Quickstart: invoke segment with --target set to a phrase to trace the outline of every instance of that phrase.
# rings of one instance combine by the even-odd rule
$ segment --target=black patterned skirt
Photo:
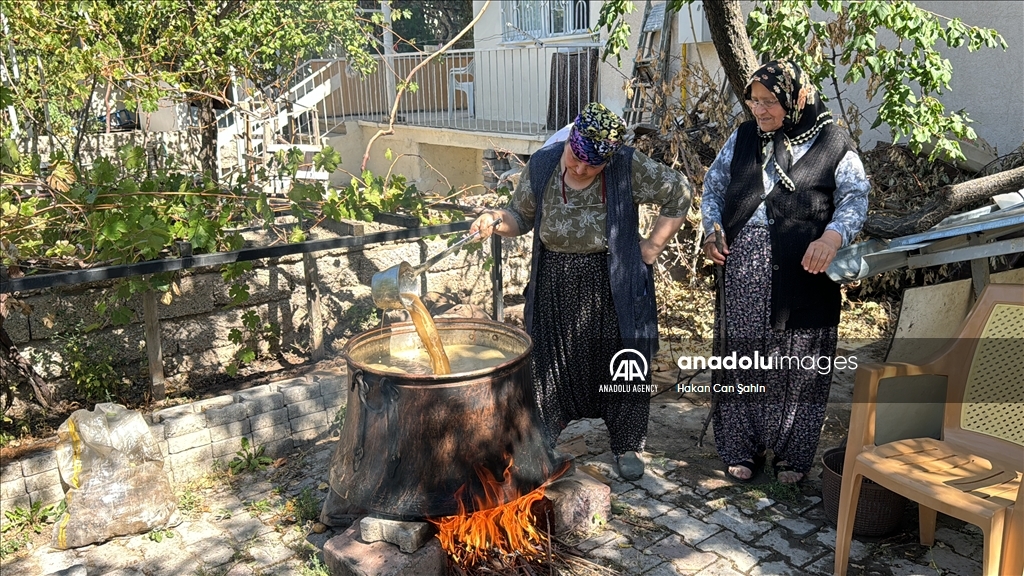
[[[738,464],[768,449],[800,472],[806,473],[812,466],[825,415],[832,377],[831,369],[825,372],[821,358],[834,359],[837,343],[837,327],[778,330],[771,327],[771,250],[768,228],[747,224],[731,244],[725,282],[727,345],[725,354],[756,359],[764,364],[746,369],[721,370],[724,390],[716,394],[718,404],[713,419],[716,449],[726,465]],[[790,360],[774,362],[769,370],[764,368],[771,357]],[[721,317],[716,317],[716,335]]]
[[[587,254],[560,253],[543,250],[540,256],[531,335],[533,339],[532,368],[535,393],[549,443],[554,446],[559,434],[571,421],[583,418],[603,418],[609,431],[612,451],[616,454],[643,450],[646,438],[649,412],[650,392],[623,391],[613,383],[609,367],[612,358],[622,347],[620,333],[610,285],[607,253]]]

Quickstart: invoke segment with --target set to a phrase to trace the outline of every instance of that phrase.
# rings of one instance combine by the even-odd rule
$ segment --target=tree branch
[[[900,216],[882,215],[870,215],[863,229],[869,235],[882,238],[894,238],[922,232],[936,225],[943,219],[967,205],[1002,193],[1015,191],[1024,188],[1024,166],[984,177],[940,188],[932,194],[932,199],[914,212]]]
[[[396,95],[394,103],[389,116],[389,124],[386,130],[379,129],[370,139],[365,150],[361,165],[361,171],[365,170],[369,157],[371,148],[377,139],[383,136],[394,134],[394,125],[402,96],[416,73],[434,59],[443,54],[462,38],[467,32],[473,28],[490,5],[492,0],[487,0],[477,14],[462,31],[440,49],[429,56],[411,70],[404,80]]]

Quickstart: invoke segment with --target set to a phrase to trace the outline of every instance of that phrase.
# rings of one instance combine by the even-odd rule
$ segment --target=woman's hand
[[[827,269],[837,253],[838,249],[842,247],[842,237],[835,230],[826,230],[820,238],[810,243],[801,262],[804,269],[813,274],[823,272]]]
[[[640,243],[642,259],[646,265],[653,265],[656,261],[662,250],[657,247],[648,239],[643,239]]]
[[[722,244],[725,248],[724,251],[720,252],[716,245],[717,232],[708,237],[702,247],[706,257],[713,261],[717,265],[724,265],[725,263],[726,257],[730,252],[727,245],[723,230],[721,233],[723,237]]]
[[[484,212],[474,220],[469,230],[469,233],[479,232],[479,241],[485,240],[491,236],[492,232],[502,235],[502,227],[505,222],[509,222],[512,217],[508,214],[504,214],[505,210],[493,209]],[[499,223],[496,226],[494,222],[500,219]]]

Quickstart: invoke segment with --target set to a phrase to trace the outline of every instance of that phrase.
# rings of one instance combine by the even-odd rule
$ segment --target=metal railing
[[[405,91],[399,103],[396,122],[408,125],[526,135],[547,134],[567,124],[587,102],[601,99],[598,78],[600,44],[586,44],[487,49],[453,50],[438,56],[417,71],[412,80],[416,88]],[[308,63],[313,72],[281,97],[292,105],[292,115],[305,111],[319,123],[320,134],[328,135],[346,120],[387,121],[399,86],[414,68],[429,57],[427,53],[378,56],[376,72],[363,76],[350,69],[345,60],[315,60]],[[307,122],[299,128],[309,129],[311,123]]]
[[[589,0],[520,0],[516,2],[502,2],[501,7],[504,41],[524,41],[529,40],[538,41],[545,38],[588,33],[589,24]]]

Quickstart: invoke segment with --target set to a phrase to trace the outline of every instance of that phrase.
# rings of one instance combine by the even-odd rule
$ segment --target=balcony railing
[[[600,99],[598,76],[599,64],[599,44],[569,45],[450,51],[435,58],[418,70],[412,79],[416,88],[405,91],[399,103],[396,124],[509,134],[536,135],[549,133],[567,124],[588,102]],[[282,96],[292,108],[291,114],[301,118],[304,109],[308,114],[308,123],[298,122],[298,129],[306,132],[316,122],[320,134],[328,135],[347,119],[386,122],[394,103],[398,87],[407,75],[430,55],[417,53],[378,57],[376,71],[364,77],[350,69],[345,60],[317,60],[310,62],[312,73]]]
[[[522,41],[531,40],[538,41],[546,38],[587,33],[589,24],[589,0],[521,0],[517,2],[501,2],[501,9],[503,25],[503,41]]]

